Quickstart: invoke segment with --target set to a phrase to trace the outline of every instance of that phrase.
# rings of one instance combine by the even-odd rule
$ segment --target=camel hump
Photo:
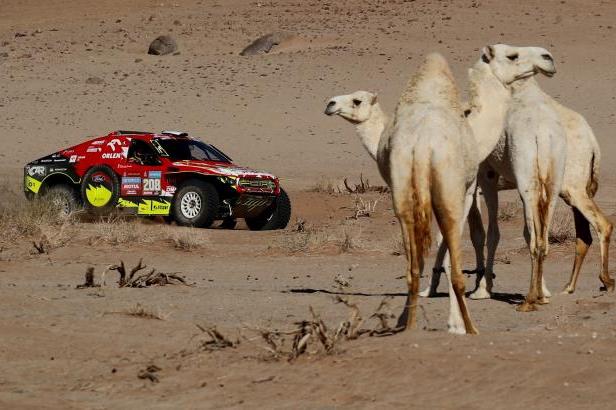
[[[399,100],[399,105],[404,105],[416,103],[426,103],[426,102],[451,108],[461,111],[461,106],[459,100],[459,92],[453,75],[449,65],[445,57],[441,53],[434,52],[427,55],[415,75],[413,75],[407,83],[406,87]]]

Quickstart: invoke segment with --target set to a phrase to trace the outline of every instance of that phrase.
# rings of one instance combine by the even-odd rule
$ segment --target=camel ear
[[[494,57],[495,53],[494,52],[494,48],[491,46],[487,46],[483,48],[481,57],[482,59],[485,63],[489,63]]]
[[[377,102],[377,98],[378,94],[377,93],[373,93],[373,95],[371,101],[371,105],[373,105]]]

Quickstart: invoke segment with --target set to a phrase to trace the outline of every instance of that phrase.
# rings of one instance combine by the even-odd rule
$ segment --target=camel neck
[[[380,107],[379,103],[375,103],[372,107],[371,114],[369,119],[357,125],[356,129],[362,143],[374,160],[376,160],[379,143],[381,136],[387,122],[387,116]]]
[[[472,96],[471,105],[471,112],[468,117],[469,124],[474,133],[478,148],[478,154],[480,161],[485,160],[495,148],[502,134],[509,101],[511,98],[511,92],[506,88],[502,84],[492,73],[488,65],[480,61],[469,71],[469,78]]]

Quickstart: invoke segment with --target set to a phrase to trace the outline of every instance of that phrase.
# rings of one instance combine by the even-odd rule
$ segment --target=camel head
[[[550,77],[556,73],[556,70],[553,58],[549,51],[540,47],[518,47],[501,44],[488,46],[483,49],[481,58],[483,62],[489,64],[494,74],[504,85],[508,85],[518,80],[528,78],[540,73]]]
[[[365,91],[357,91],[351,94],[332,97],[328,102],[325,111],[325,115],[338,115],[354,124],[360,124],[370,119],[373,107],[376,103],[377,99],[377,95],[373,93]]]

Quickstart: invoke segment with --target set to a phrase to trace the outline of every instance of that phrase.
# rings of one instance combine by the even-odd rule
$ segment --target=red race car
[[[184,226],[209,227],[217,220],[224,220],[223,225],[234,228],[236,218],[244,218],[248,227],[253,230],[281,229],[287,227],[291,212],[290,200],[274,175],[235,165],[229,157],[214,146],[189,137],[186,133],[166,131],[158,133],[131,131],[115,131],[106,136],[98,137],[31,162],[24,169],[24,188],[28,198],[50,194],[59,200],[65,212],[70,212],[80,206],[99,214],[118,208],[140,215],[154,216],[159,215]]]

